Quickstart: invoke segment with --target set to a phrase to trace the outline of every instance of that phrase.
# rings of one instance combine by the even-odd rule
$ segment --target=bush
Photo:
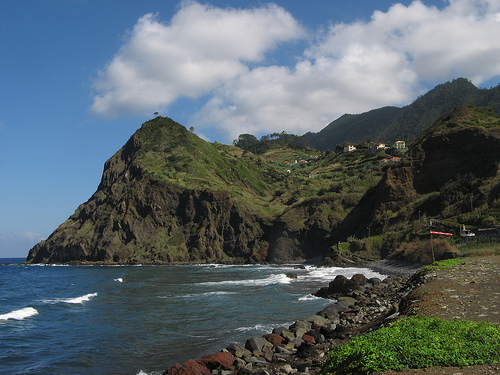
[[[415,263],[431,264],[435,260],[442,260],[443,254],[451,252],[458,252],[458,250],[446,241],[441,239],[433,239],[432,242],[430,240],[414,242],[403,242],[391,256],[393,258],[410,262]]]
[[[412,368],[423,368],[435,366],[465,366],[488,363],[500,363],[500,325],[484,322],[472,322],[464,320],[446,321],[441,319],[418,315],[413,317],[400,320],[386,327],[362,336],[356,337],[346,344],[335,348],[328,353],[328,359],[323,366],[322,374],[348,375],[355,374],[363,375],[381,371],[396,370],[402,370]]]

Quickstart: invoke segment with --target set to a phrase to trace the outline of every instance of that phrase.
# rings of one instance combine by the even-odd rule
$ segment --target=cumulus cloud
[[[285,130],[299,134],[312,130],[317,131],[344,113],[358,113],[387,105],[404,105],[435,85],[457,77],[466,77],[478,85],[500,74],[500,17],[500,0],[449,0],[442,9],[416,0],[409,5],[395,4],[385,11],[374,11],[370,20],[334,24],[324,31],[318,31],[313,40],[291,66],[266,65],[265,55],[281,43],[302,37],[304,33],[298,22],[285,10],[275,5],[248,10],[220,9],[192,2],[184,3],[168,25],[160,23],[157,16],[149,14],[141,18],[131,32],[128,40],[98,79],[95,88],[101,93],[95,97],[93,110],[102,114],[121,114],[165,107],[181,96],[194,97],[209,94],[206,104],[193,118],[192,125],[206,134],[209,128],[216,128],[227,135],[227,142],[241,133],[259,134]]]
[[[99,94],[95,96],[92,108],[94,112],[103,115],[120,115],[143,112],[165,107],[181,96],[194,98],[207,93],[223,83],[249,71],[246,63],[257,63],[264,59],[265,53],[275,48],[278,43],[298,38],[303,34],[303,30],[295,19],[282,8],[272,4],[258,8],[242,10],[230,8],[222,9],[185,0],[168,25],[159,22],[158,15],[148,14],[140,18],[129,34],[127,41],[107,67],[100,74],[94,85]]]

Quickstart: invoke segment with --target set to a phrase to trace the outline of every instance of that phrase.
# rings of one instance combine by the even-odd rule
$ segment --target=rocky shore
[[[396,262],[380,261],[366,266],[389,276],[383,280],[376,278],[367,279],[364,275],[358,274],[349,279],[339,275],[326,286],[317,291],[314,295],[332,300],[332,304],[317,313],[298,320],[289,327],[276,327],[272,332],[261,337],[250,337],[243,346],[236,343],[231,344],[218,353],[207,355],[197,360],[190,359],[182,364],[178,363],[164,371],[163,375],[264,375],[305,374],[312,375],[319,374],[322,362],[326,359],[326,354],[330,349],[347,341],[352,337],[380,328],[399,316],[401,309],[408,305],[407,297],[418,286],[425,281],[420,277],[412,276],[422,266],[405,264]]]

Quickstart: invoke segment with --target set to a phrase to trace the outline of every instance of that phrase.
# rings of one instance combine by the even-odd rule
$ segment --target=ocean
[[[21,259],[0,259],[0,264],[14,263],[0,266],[0,374],[52,375],[57,374],[160,374],[175,363],[217,352],[234,342],[244,345],[248,338],[269,333],[277,326],[288,326],[298,319],[319,311],[332,302],[310,295],[321,287],[325,286],[340,273],[348,277],[360,272],[369,277],[386,277],[376,272],[361,268],[318,268],[311,266],[300,269],[284,265],[234,265],[110,266],[75,266],[19,265]],[[287,277],[287,273],[297,273],[297,279]]]

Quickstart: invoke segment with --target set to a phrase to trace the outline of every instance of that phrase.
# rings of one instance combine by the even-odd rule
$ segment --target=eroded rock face
[[[121,150],[106,162],[101,182],[96,192],[87,202],[79,206],[73,215],[66,221],[46,240],[36,245],[29,253],[27,261],[34,263],[86,262],[125,263],[162,263],[208,261],[264,261],[267,254],[267,242],[262,240],[264,233],[262,219],[235,203],[228,193],[198,189],[189,190],[176,188],[144,171],[139,163],[134,162],[135,155],[142,146],[135,134]]]
[[[180,262],[217,260],[222,261],[231,258],[249,259],[253,256],[262,261],[266,258],[259,258],[259,252],[265,249],[265,244],[260,242],[263,232],[259,218],[251,215],[237,207],[228,194],[204,191],[178,191],[165,186],[156,186],[156,181],[141,181],[137,183],[132,182],[128,192],[106,196],[99,190],[87,203],[83,205],[45,241],[35,246],[30,253],[27,261],[44,262],[95,261],[130,263],[159,262]]]
[[[341,239],[349,235],[363,234],[369,226],[372,234],[383,233],[384,226],[396,225],[398,221],[403,222],[420,215],[439,216],[446,206],[442,199],[442,192],[447,184],[464,176],[469,176],[484,181],[495,178],[500,172],[498,165],[500,161],[500,139],[497,126],[490,128],[466,125],[475,109],[466,105],[462,105],[440,118],[420,139],[408,152],[401,162],[388,169],[377,186],[367,192],[358,204],[343,221],[336,232],[331,237]],[[488,196],[478,191],[474,194],[476,207],[491,204],[494,199],[494,192]],[[435,198],[421,204],[416,211],[412,211],[409,206],[424,196],[435,193]],[[471,206],[464,205],[463,211],[467,213]]]

